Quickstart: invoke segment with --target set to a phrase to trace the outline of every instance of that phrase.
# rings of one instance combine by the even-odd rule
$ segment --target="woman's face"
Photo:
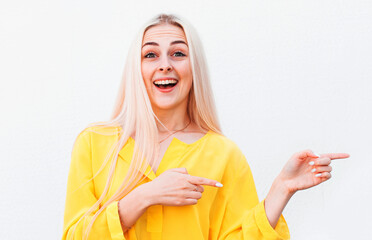
[[[182,29],[176,26],[168,24],[164,24],[149,28],[145,33],[143,38],[141,54],[141,67],[143,79],[147,89],[148,94],[154,110],[174,110],[181,107],[187,108],[188,97],[192,84],[192,73],[189,56],[188,44],[184,33]]]

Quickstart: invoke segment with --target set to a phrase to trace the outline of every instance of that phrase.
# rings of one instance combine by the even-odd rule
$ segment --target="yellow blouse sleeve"
[[[90,133],[84,130],[77,138],[73,148],[69,173],[68,177],[65,207],[63,233],[62,240],[67,239],[77,239],[81,240],[84,232],[94,214],[98,211],[98,208],[78,223],[78,221],[97,200],[94,189],[94,180],[88,181],[93,177],[92,168],[92,163],[90,143]],[[118,202],[116,201],[108,206],[104,211],[99,214],[93,225],[88,239],[110,239],[121,240],[125,239],[122,230],[118,210]]]
[[[222,240],[246,240],[250,239],[261,240],[286,240],[290,238],[288,227],[283,216],[281,215],[275,228],[272,228],[267,218],[264,206],[264,201],[259,202],[252,174],[249,166],[243,154],[241,154],[240,160],[236,161],[231,160],[228,165],[223,178],[223,182],[224,186],[220,189],[212,210],[213,214],[211,217],[211,239]]]

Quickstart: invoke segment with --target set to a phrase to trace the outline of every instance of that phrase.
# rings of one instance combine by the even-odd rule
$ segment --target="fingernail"
[[[320,177],[321,175],[321,173],[319,173],[314,176],[316,177]]]
[[[311,171],[311,172],[315,172],[316,170],[314,167]]]
[[[223,184],[222,184],[218,182],[214,185],[217,187],[223,187]]]
[[[320,157],[320,155],[315,153],[313,154],[316,155],[319,159]]]
[[[311,166],[315,164],[314,161],[312,161],[308,163],[310,164],[308,165],[312,165]]]

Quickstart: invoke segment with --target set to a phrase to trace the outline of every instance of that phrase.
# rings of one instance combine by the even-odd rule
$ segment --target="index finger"
[[[200,177],[189,175],[188,180],[190,183],[198,185],[206,185],[216,187],[222,187],[223,185],[219,182],[215,180],[213,180],[206,178]]]
[[[346,153],[328,153],[324,154],[320,154],[322,158],[323,157],[327,157],[331,159],[331,160],[338,159],[342,159],[350,157],[350,155]]]

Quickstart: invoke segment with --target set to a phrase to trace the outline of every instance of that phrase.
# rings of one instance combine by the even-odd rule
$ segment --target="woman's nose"
[[[168,72],[172,70],[172,67],[171,66],[168,66],[164,67],[159,67],[160,72],[161,71],[163,71],[167,70]]]
[[[172,70],[173,68],[169,62],[168,59],[166,59],[166,58],[162,60],[158,68],[158,70],[163,72],[164,71],[168,71],[168,72]]]

